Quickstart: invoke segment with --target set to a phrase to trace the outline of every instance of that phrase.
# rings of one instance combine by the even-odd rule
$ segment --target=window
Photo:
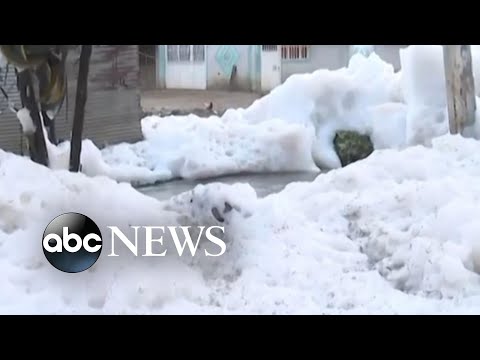
[[[279,45],[262,45],[262,51],[265,52],[276,52],[277,50],[277,46]]]
[[[281,51],[282,59],[283,60],[304,60],[309,58],[310,46],[308,45],[282,45]]]
[[[179,45],[179,61],[182,62],[188,62],[190,61],[191,51],[190,45]]]
[[[167,45],[167,60],[170,62],[177,62],[178,60],[178,45]]]
[[[167,62],[193,62],[198,63],[205,62],[205,45],[167,45]]]
[[[193,61],[196,62],[204,62],[205,60],[205,45],[193,45]]]

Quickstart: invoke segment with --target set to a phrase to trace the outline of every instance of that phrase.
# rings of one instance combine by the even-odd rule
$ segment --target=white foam
[[[0,298],[0,313],[125,314],[419,314],[471,314],[480,312],[480,281],[477,214],[480,210],[480,144],[476,141],[447,135],[434,140],[431,149],[419,146],[401,150],[379,150],[366,160],[318,177],[313,183],[290,184],[282,193],[259,199],[248,184],[197,186],[194,190],[162,203],[142,195],[126,184],[119,184],[105,177],[91,178],[61,170],[53,171],[20,157],[0,151],[0,187],[9,191],[0,193],[0,268],[5,275],[0,280],[0,285],[10,296]],[[106,225],[116,225],[131,236],[130,225],[220,225],[212,213],[213,208],[219,210],[224,219],[227,253],[213,262],[204,257],[192,260],[169,256],[165,258],[133,258],[126,248],[116,248],[119,258],[105,257],[110,251],[107,240],[102,256],[92,270],[72,276],[57,271],[47,263],[39,245],[44,228],[56,215],[71,211],[81,212],[92,218],[107,235]],[[231,206],[230,212],[225,210],[225,202]]]
[[[25,108],[21,108],[16,114],[21,124],[23,133],[27,135],[32,134],[35,132],[36,128],[30,115],[30,111]]]

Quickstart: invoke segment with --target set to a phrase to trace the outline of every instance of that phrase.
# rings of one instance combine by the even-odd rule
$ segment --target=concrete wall
[[[156,65],[154,64],[143,64],[140,66],[139,81],[139,85],[141,90],[152,90],[156,88]]]
[[[156,88],[156,76],[157,78],[156,69],[156,45],[139,45],[139,86],[141,90],[151,90]]]
[[[310,45],[310,55],[309,59],[301,60],[282,60],[282,81],[284,81],[293,74],[298,73],[309,73],[319,69],[325,68],[331,70],[335,70],[345,66],[348,64],[349,54],[349,45]]]
[[[391,63],[394,67],[395,71],[399,71],[401,67],[400,60],[400,55],[399,51],[401,48],[405,48],[410,45],[375,45],[375,53],[386,62]]]
[[[282,60],[282,81],[284,81],[293,74],[298,73],[307,73],[312,72],[318,69],[325,68],[331,70],[338,69],[347,65],[350,57],[350,45],[312,45],[310,49],[310,58],[306,60]],[[410,45],[374,45],[375,53],[381,57],[385,61],[391,63],[396,71],[401,69],[399,50],[402,48],[408,47]]]

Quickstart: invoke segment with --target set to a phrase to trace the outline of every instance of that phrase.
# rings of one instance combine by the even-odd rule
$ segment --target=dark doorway
[[[156,88],[156,49],[157,45],[139,45],[139,55],[140,77],[140,86],[141,90],[152,90]]]

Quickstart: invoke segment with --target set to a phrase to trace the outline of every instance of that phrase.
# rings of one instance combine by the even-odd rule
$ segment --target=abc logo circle
[[[68,273],[77,273],[85,271],[94,265],[100,256],[102,248],[102,235],[97,225],[89,218],[83,214],[75,213],[67,213],[59,216],[49,223],[44,232],[42,240],[43,251],[50,264],[59,270]]]

